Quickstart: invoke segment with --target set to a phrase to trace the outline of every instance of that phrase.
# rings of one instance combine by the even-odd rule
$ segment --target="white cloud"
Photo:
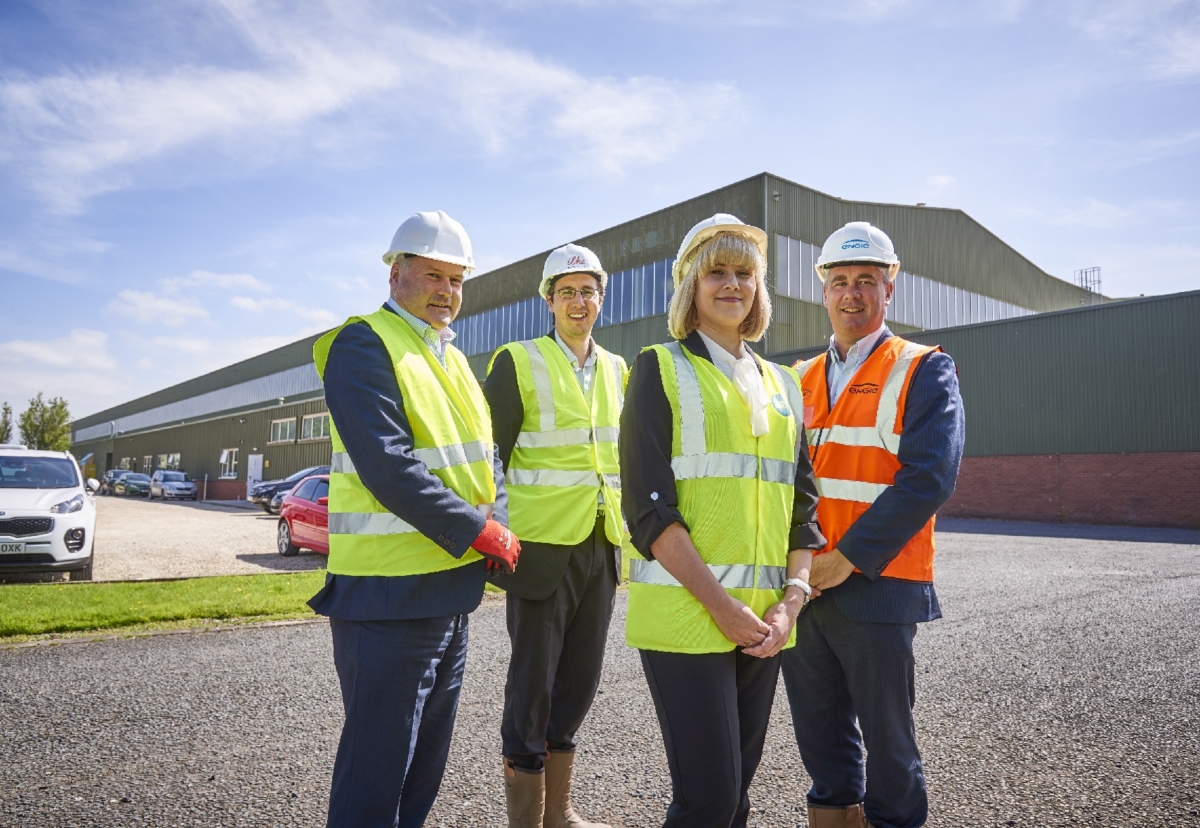
[[[143,323],[176,326],[183,325],[189,318],[205,318],[209,315],[207,310],[194,300],[187,298],[173,298],[161,296],[150,292],[127,289],[119,292],[116,299],[112,300],[107,307],[108,311]]]
[[[0,343],[0,362],[25,368],[33,368],[37,366],[95,371],[114,371],[119,366],[107,349],[108,335],[104,332],[82,328],[71,330],[66,338],[39,341],[27,340],[12,340]]]
[[[65,337],[43,340],[11,340],[0,343],[0,402],[10,402],[17,416],[24,409],[26,401],[40,392],[49,398],[59,396],[67,400],[73,416],[78,416],[81,407],[93,409],[102,401],[110,405],[118,401],[122,375],[117,361],[109,350],[108,334],[91,329],[79,328],[70,331]]]
[[[944,189],[956,183],[956,179],[950,175],[944,174],[936,174],[926,178],[924,182],[927,187],[939,190]]]
[[[325,309],[304,307],[290,300],[277,297],[257,298],[241,296],[232,296],[229,303],[237,308],[255,313],[270,311],[286,314],[330,327],[341,321],[337,315]]]
[[[1083,206],[1065,211],[1050,219],[1051,223],[1061,226],[1095,228],[1108,228],[1118,226],[1127,222],[1134,214],[1127,210],[1112,204],[1091,198]]]
[[[0,82],[0,157],[19,161],[16,172],[49,204],[64,213],[80,212],[92,196],[135,185],[150,162],[185,152],[213,152],[242,164],[263,165],[298,152],[359,145],[365,135],[395,143],[394,127],[411,129],[405,111],[419,104],[423,123],[450,124],[495,155],[521,150],[538,157],[549,154],[560,167],[611,174],[668,156],[702,131],[710,112],[725,111],[736,95],[724,85],[685,86],[655,77],[588,77],[526,52],[501,46],[478,35],[419,30],[389,6],[344,2],[283,10],[257,0],[224,0],[220,4],[255,54],[257,67],[178,66],[157,74],[144,69],[75,70],[42,77],[10,76]],[[356,122],[355,114],[370,120],[371,130]]]
[[[251,274],[219,274],[204,270],[195,270],[187,276],[166,278],[161,281],[163,288],[169,292],[176,292],[190,289],[243,290],[260,293],[269,293],[273,289],[267,284]]]

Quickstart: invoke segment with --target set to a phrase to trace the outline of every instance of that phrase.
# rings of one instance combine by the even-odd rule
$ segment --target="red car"
[[[301,481],[282,501],[277,538],[277,550],[281,556],[295,556],[303,547],[328,556],[329,551],[328,532],[328,498],[329,478],[328,474],[310,476]]]

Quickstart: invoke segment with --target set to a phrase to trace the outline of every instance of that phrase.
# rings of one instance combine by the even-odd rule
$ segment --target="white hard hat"
[[[568,244],[551,251],[544,265],[542,279],[539,286],[539,293],[544,298],[549,298],[550,286],[556,277],[571,273],[580,272],[594,274],[599,281],[602,291],[606,289],[608,277],[595,253],[586,247],[574,244]]]
[[[815,265],[816,273],[824,283],[827,269],[837,266],[858,262],[880,264],[888,267],[890,279],[894,279],[900,263],[891,240],[883,231],[864,221],[849,222],[832,234],[826,241]]]
[[[401,254],[410,254],[461,266],[468,272],[475,268],[471,242],[463,226],[442,210],[431,212],[417,212],[403,222],[395,233],[390,248],[383,256],[384,263],[390,266]]]
[[[722,232],[732,232],[744,236],[757,247],[765,263],[767,255],[767,235],[763,230],[745,223],[731,214],[719,213],[698,223],[687,233],[682,242],[672,270],[674,286],[679,287],[697,251],[703,243]]]

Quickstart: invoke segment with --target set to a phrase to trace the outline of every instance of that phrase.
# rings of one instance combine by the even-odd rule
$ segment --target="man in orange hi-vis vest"
[[[920,346],[893,335],[883,323],[900,265],[889,236],[866,222],[852,222],[834,233],[825,243],[816,266],[833,332],[828,352],[795,366],[802,377],[805,428],[819,496],[817,516],[828,545],[814,555],[810,580],[816,596],[796,624],[796,647],[784,652],[782,668],[800,754],[813,783],[807,797],[810,828],[916,828],[927,821],[927,794],[912,716],[915,695],[913,643],[917,624],[942,616],[934,588],[934,513],[953,493],[964,441],[964,415],[954,362],[937,347]]]

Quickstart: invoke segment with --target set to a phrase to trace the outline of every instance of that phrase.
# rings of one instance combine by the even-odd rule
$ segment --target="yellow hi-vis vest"
[[[508,351],[514,363],[525,415],[508,466],[505,481],[509,507],[509,528],[523,541],[570,546],[580,543],[595,529],[598,493],[603,493],[606,537],[615,545],[621,545],[625,533],[620,504],[620,476],[618,452],[619,424],[627,375],[625,360],[597,346],[590,405],[580,387],[569,361],[552,335],[509,344],[498,349],[487,370],[501,351]]]
[[[768,409],[769,431],[756,439],[751,430],[749,410],[735,386],[713,364],[688,352],[679,342],[650,346],[658,358],[663,388],[672,410],[672,469],[675,475],[679,510],[690,529],[690,536],[701,558],[729,594],[750,606],[760,616],[783,597],[793,505],[795,471],[802,443],[797,416],[803,409],[800,381],[794,370],[758,359],[771,403]],[[724,636],[704,606],[656,561],[647,561],[635,552],[631,556],[626,641],[633,648],[683,653],[728,652],[736,645]],[[794,646],[794,633],[785,646]]]
[[[410,325],[396,314],[382,308],[372,314],[348,319],[344,325],[365,321],[382,340],[393,366],[412,433],[415,456],[450,489],[477,509],[494,503],[496,498],[490,414],[485,399],[462,352],[447,346],[445,369]],[[360,576],[404,576],[430,573],[464,566],[482,558],[471,548],[458,559],[379,503],[360,480],[338,432],[338,425],[331,420],[332,457],[329,491],[329,574]],[[314,345],[314,362],[323,381],[327,357],[340,327],[320,338]]]

